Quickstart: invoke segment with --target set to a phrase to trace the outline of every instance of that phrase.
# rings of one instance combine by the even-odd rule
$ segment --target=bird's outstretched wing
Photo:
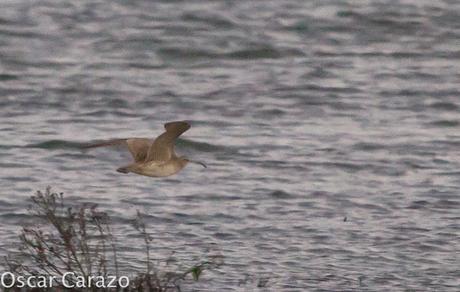
[[[174,143],[177,138],[191,127],[190,124],[184,121],[177,121],[164,124],[166,131],[155,139],[153,143],[149,148],[147,157],[145,161],[169,161],[171,158],[176,156],[174,150]]]
[[[128,149],[136,162],[141,162],[145,161],[148,155],[149,149],[153,142],[153,139],[143,138],[127,138],[123,139],[115,139],[94,144],[91,144],[83,146],[84,149],[109,146],[118,145],[125,145]]]

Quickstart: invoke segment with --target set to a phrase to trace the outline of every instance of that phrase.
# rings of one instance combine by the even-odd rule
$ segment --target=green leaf
[[[198,280],[201,273],[202,273],[202,269],[201,268],[197,266],[198,267],[193,267],[192,270],[192,275],[194,280],[196,281]]]

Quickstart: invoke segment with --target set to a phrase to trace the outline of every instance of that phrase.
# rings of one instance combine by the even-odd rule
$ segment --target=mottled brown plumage
[[[115,145],[126,145],[134,159],[134,163],[128,165],[117,169],[118,172],[125,173],[131,172],[142,175],[154,177],[163,177],[172,175],[178,172],[186,166],[190,162],[197,163],[205,167],[207,166],[201,162],[188,160],[186,157],[178,157],[174,150],[174,144],[176,139],[182,134],[190,128],[190,124],[184,121],[167,122],[164,126],[166,131],[155,139],[141,138],[116,139],[95,144],[84,146],[84,148],[91,148]]]

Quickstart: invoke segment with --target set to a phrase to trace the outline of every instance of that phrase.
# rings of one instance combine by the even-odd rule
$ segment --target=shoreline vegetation
[[[145,247],[145,269],[132,276],[124,276],[119,267],[119,261],[118,240],[113,233],[110,216],[106,213],[99,210],[97,204],[82,204],[76,207],[71,207],[65,202],[63,193],[57,193],[52,191],[51,187],[47,187],[45,191],[37,191],[31,198],[32,204],[28,211],[34,219],[34,224],[30,226],[23,226],[19,235],[18,252],[5,257],[4,264],[5,271],[1,276],[0,286],[5,291],[57,291],[61,290],[84,291],[139,291],[160,292],[181,291],[181,284],[191,279],[197,282],[204,271],[215,269],[223,264],[223,257],[218,255],[196,263],[184,269],[178,269],[172,272],[159,269],[157,263],[152,261],[152,238],[139,210],[134,221],[133,227],[143,239]]]

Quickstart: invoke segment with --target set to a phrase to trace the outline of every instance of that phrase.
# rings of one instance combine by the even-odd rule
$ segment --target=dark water
[[[49,185],[76,201],[95,202],[114,216],[126,268],[140,268],[142,242],[128,224],[138,209],[149,215],[147,221],[159,259],[174,250],[180,261],[188,262],[212,252],[224,255],[225,265],[188,288],[203,291],[460,291],[460,115],[460,5],[458,1],[293,1],[6,1],[0,2],[0,243],[0,254],[4,254],[14,246],[16,234],[25,218],[28,195]],[[193,126],[179,142],[177,151],[208,163],[208,170],[192,165],[167,180],[120,174],[114,171],[130,158],[120,149],[101,149],[82,153],[80,144],[106,138],[138,136],[154,137],[161,132],[163,122],[183,119],[193,121]]]

